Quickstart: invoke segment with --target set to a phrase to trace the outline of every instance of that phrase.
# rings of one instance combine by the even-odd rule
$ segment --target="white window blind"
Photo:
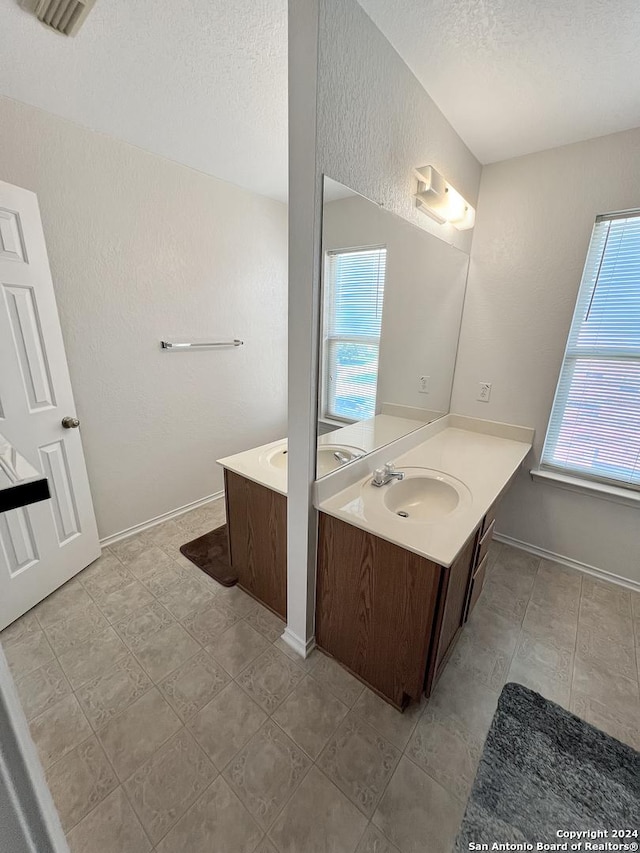
[[[373,416],[375,411],[379,351],[386,265],[386,247],[375,247],[328,252],[325,272],[325,306],[323,352],[323,414],[328,417],[352,422]]]
[[[640,489],[640,211],[598,217],[593,231],[541,460],[542,467],[634,489]]]

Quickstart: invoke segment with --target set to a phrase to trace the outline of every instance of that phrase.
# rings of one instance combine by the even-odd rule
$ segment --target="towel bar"
[[[231,347],[237,347],[243,345],[244,341],[237,339],[225,341],[201,342],[186,342],[182,343],[161,341],[161,349],[177,349],[200,348]]]

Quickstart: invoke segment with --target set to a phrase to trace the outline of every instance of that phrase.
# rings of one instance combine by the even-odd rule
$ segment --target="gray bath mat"
[[[598,841],[637,842],[638,838],[613,838],[613,830],[634,830],[640,828],[640,753],[595,728],[534,692],[518,684],[509,683],[503,689],[484,749],[455,846],[456,853],[468,853],[473,842],[491,844],[495,842],[520,842],[534,844],[541,842],[559,843],[568,839],[557,835],[559,831],[609,830],[610,836]]]

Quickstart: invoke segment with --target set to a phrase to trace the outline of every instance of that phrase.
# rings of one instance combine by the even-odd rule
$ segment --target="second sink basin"
[[[378,490],[383,493],[383,504],[388,511],[408,520],[424,523],[433,522],[450,515],[461,505],[469,502],[472,496],[465,484],[446,473],[431,469],[421,468],[404,468],[405,478],[388,484]]]
[[[365,452],[362,448],[338,444],[318,445],[317,460],[317,477],[319,478],[344,465],[362,456]],[[260,456],[260,460],[264,465],[287,471],[288,452],[287,443],[282,443],[271,448]]]
[[[317,453],[317,477],[319,478],[354,460],[361,457],[364,451],[359,448],[343,445],[319,445]]]

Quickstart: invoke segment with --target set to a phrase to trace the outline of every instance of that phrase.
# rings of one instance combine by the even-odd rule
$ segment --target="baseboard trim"
[[[640,592],[640,582],[614,574],[590,565],[522,541],[496,532],[493,538],[497,541],[525,551],[542,558],[548,559],[605,581],[617,584],[633,591]]]
[[[213,501],[218,500],[224,497],[224,491],[220,491],[211,495],[197,500],[138,524],[110,536],[100,539],[100,546],[106,547],[119,541],[130,537],[171,519],[176,518],[190,511],[205,505]]]
[[[288,627],[286,627],[281,637],[284,642],[302,658],[307,658],[311,653],[315,647],[315,637],[311,638],[306,642],[296,634]]]

